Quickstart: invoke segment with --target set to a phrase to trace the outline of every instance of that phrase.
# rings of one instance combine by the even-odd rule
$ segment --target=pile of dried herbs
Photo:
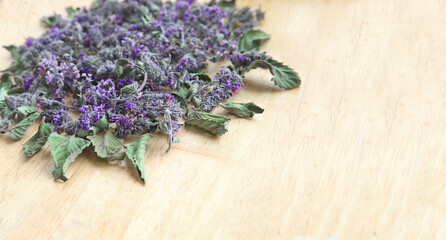
[[[160,130],[166,135],[168,145],[179,141],[175,134],[182,125],[178,122],[182,117],[186,123],[218,135],[226,133],[229,118],[208,113],[219,105],[239,117],[250,117],[264,110],[253,103],[234,103],[227,100],[243,87],[243,74],[258,67],[268,69],[273,76],[272,81],[281,88],[289,89],[299,86],[300,80],[296,72],[262,52],[258,52],[261,41],[269,38],[269,34],[254,29],[265,16],[260,10],[252,11],[248,8],[235,9],[235,1],[210,2],[206,4],[198,4],[191,0],[178,0],[174,2],[164,2],[160,0],[128,0],[122,1],[96,0],[90,9],[78,9],[68,8],[68,19],[63,19],[59,14],[42,19],[49,27],[47,33],[37,39],[29,37],[21,47],[9,46],[5,47],[11,54],[14,60],[10,67],[3,72],[0,85],[0,107],[1,113],[0,132],[9,134],[12,139],[20,140],[32,124],[40,118],[40,126],[37,133],[24,144],[25,153],[31,157],[48,141],[52,157],[56,164],[53,174],[55,179],[66,181],[65,170],[85,148],[91,145],[99,157],[113,161],[128,157],[135,166],[141,180],[145,182],[144,159],[146,146],[154,131]],[[222,61],[231,62],[212,77],[205,74],[208,63]],[[137,141],[124,145],[124,138],[128,135],[140,135]]]

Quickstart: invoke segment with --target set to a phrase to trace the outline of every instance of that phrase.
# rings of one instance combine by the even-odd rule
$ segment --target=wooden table
[[[147,182],[144,186],[138,181],[133,169],[110,164],[96,157],[92,151],[87,151],[70,166],[67,174],[70,179],[66,184],[53,181],[51,173],[54,166],[47,146],[29,161],[21,150],[24,141],[14,142],[7,136],[0,137],[0,239],[306,239],[375,239],[446,239],[446,70],[445,66],[446,40],[446,2],[434,0],[339,0],[333,1],[311,0],[238,0],[238,6],[260,6],[267,11],[267,18],[261,28],[273,36],[263,49],[295,68],[303,79],[303,85],[298,89],[283,91],[273,86],[266,72],[260,70],[248,75],[245,88],[233,101],[254,101],[267,111],[251,120],[233,118],[230,124],[230,131],[222,137],[214,137],[186,126],[179,134],[181,140],[167,155],[164,137],[158,136],[150,141],[146,162]],[[56,12],[63,13],[65,7],[89,5],[89,0],[0,0],[0,45],[22,44],[27,36],[37,37],[44,32],[38,21],[40,17]],[[11,60],[6,50],[0,50],[0,69],[6,68]],[[29,138],[38,128],[34,125],[24,138]]]

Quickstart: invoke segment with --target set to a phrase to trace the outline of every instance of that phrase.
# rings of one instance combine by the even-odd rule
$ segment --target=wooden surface
[[[445,65],[446,15],[445,0],[332,0],[238,0],[238,6],[260,6],[267,11],[267,18],[261,28],[273,36],[263,49],[295,68],[303,79],[301,88],[284,92],[273,86],[265,72],[257,71],[248,75],[245,89],[235,97],[235,101],[253,101],[266,108],[265,113],[250,120],[234,118],[230,124],[230,131],[222,137],[214,137],[187,127],[180,131],[181,143],[175,144],[169,153],[165,154],[165,139],[159,136],[150,141],[146,162],[147,183],[143,185],[138,181],[133,168],[107,164],[89,150],[70,166],[67,174],[70,179],[67,183],[53,182],[51,174],[54,166],[47,147],[28,161],[21,149],[23,142],[13,142],[6,136],[0,137],[0,239],[305,239],[329,239],[401,239],[446,239],[446,123],[446,74]],[[66,6],[90,5],[88,0],[0,0],[0,45],[22,44],[28,35],[37,37],[44,31],[37,19],[54,11],[61,13]],[[11,60],[5,50],[0,50],[0,69],[6,68]],[[29,138],[38,127],[34,125],[25,138]]]

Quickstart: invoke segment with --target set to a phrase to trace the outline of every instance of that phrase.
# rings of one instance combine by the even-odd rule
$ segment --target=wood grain
[[[179,135],[181,142],[165,155],[165,139],[159,136],[151,140],[146,157],[147,184],[143,185],[139,182],[133,168],[106,164],[89,151],[83,154],[70,167],[67,174],[70,179],[67,183],[53,182],[51,173],[54,166],[47,147],[28,161],[22,150],[23,141],[14,143],[6,136],[0,137],[0,239],[302,239],[305,235],[321,240],[333,235],[339,239],[446,239],[446,123],[446,72],[445,68],[446,2],[439,0],[269,0],[238,0],[238,6],[260,6],[267,11],[267,18],[261,28],[273,36],[263,49],[295,68],[304,81],[299,89],[283,91],[273,86],[267,73],[259,70],[248,75],[246,88],[235,97],[234,101],[253,101],[267,110],[251,120],[233,118],[229,133],[222,137],[213,137],[189,127],[182,129]],[[37,37],[44,32],[37,19],[54,11],[62,13],[65,7],[89,5],[89,0],[0,0],[0,45],[22,44],[27,36]],[[0,69],[6,68],[11,60],[5,50],[0,50]],[[29,138],[38,127],[34,125],[24,138]]]

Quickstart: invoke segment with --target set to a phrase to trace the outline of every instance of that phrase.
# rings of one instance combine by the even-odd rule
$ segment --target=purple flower
[[[181,58],[177,64],[176,63],[175,70],[178,71],[187,70],[189,69],[198,68],[197,62],[195,58],[188,56]]]
[[[79,119],[80,121],[80,125],[79,125],[82,129],[86,130],[90,129],[91,125],[90,127],[91,119],[87,116],[89,115],[84,114],[83,113]]]
[[[25,91],[29,89],[31,85],[32,85],[35,78],[33,75],[29,77],[28,77],[25,79],[24,88]]]
[[[26,40],[26,43],[25,44],[29,47],[33,46],[32,45],[32,39],[33,41],[32,37],[28,37]]]
[[[128,100],[125,104],[125,107],[130,110],[132,110],[133,106],[133,104],[129,101]]]

